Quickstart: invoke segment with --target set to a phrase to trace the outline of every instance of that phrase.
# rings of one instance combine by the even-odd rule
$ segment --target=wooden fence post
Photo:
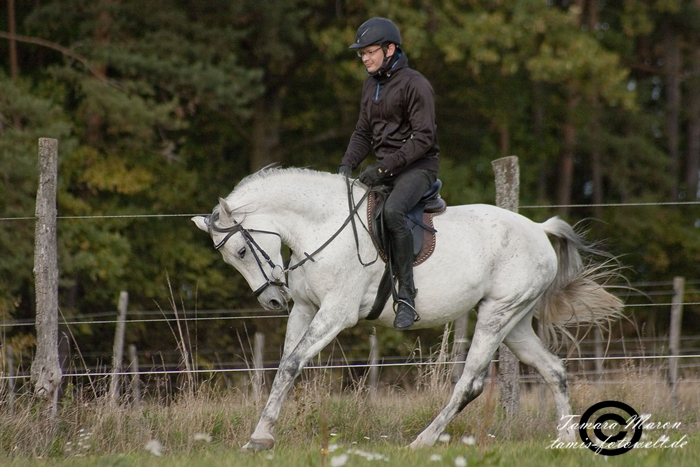
[[[265,343],[265,335],[260,332],[256,332],[254,336],[253,361],[254,371],[252,380],[253,384],[253,389],[256,400],[261,400],[263,396],[264,380],[264,370],[263,351]]]
[[[131,383],[133,402],[134,407],[138,408],[140,405],[141,392],[140,389],[139,366],[138,360],[137,349],[135,345],[131,344],[129,347],[130,366],[132,374],[133,374]]]
[[[46,399],[48,404],[48,414],[52,418],[56,415],[59,389],[61,384],[62,376],[58,353],[58,278],[57,239],[57,206],[58,140],[49,138],[39,138],[39,180],[36,205],[34,272],[35,280],[37,345],[36,354],[31,367],[31,379],[36,394]]]
[[[595,369],[598,376],[598,380],[603,380],[604,364],[603,366],[604,360],[603,359],[604,355],[603,336],[600,328],[596,327],[593,331],[594,331],[594,340],[595,362]]]
[[[669,382],[671,386],[671,401],[673,408],[677,408],[679,404],[678,389],[678,356],[680,353],[680,339],[683,308],[683,300],[685,280],[683,277],[675,277],[673,281],[673,286],[674,294],[672,302],[670,321],[669,364]]]
[[[13,347],[7,344],[6,349],[6,362],[8,369],[7,373],[8,375],[8,411],[11,415],[14,413],[15,397],[15,379],[14,358],[14,354]]]
[[[112,371],[110,387],[110,393],[112,401],[118,401],[120,394],[120,373],[122,369],[125,329],[125,325],[128,303],[128,292],[121,291],[118,304],[118,314],[113,348],[112,365]]]
[[[515,155],[491,161],[495,175],[496,195],[496,205],[500,207],[514,212],[518,212],[519,198],[519,170],[518,159]],[[507,415],[512,415],[518,412],[520,397],[519,372],[519,361],[505,344],[500,344],[499,349],[499,385],[502,405]]]
[[[453,342],[453,357],[454,363],[451,380],[455,385],[462,375],[464,367],[464,363],[467,353],[467,345],[469,342],[467,335],[469,319],[469,313],[466,313],[455,321],[455,326]]]
[[[370,366],[369,371],[369,388],[372,393],[376,393],[378,386],[379,373],[378,362],[379,359],[378,354],[378,344],[377,340],[376,331],[370,335],[370,351],[369,362]]]

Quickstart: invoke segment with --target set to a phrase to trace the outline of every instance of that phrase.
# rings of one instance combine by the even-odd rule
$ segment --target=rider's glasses
[[[357,56],[362,59],[363,59],[366,54],[369,58],[370,57],[375,53],[383,47],[380,46],[376,48],[376,49],[368,51],[363,52],[361,51],[357,51]]]

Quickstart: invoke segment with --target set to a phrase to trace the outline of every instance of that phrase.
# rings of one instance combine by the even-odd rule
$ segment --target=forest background
[[[556,214],[572,223],[589,218],[590,240],[604,240],[607,251],[621,256],[631,283],[700,279],[700,209],[698,177],[700,153],[700,0],[401,0],[366,2],[354,0],[4,0],[0,15],[0,316],[3,325],[34,318],[33,249],[38,137],[59,139],[58,226],[61,312],[67,321],[115,311],[120,290],[129,291],[129,310],[221,310],[258,308],[243,278],[222,260],[209,241],[183,214],[210,212],[218,197],[227,195],[240,179],[271,162],[335,172],[358,117],[360,87],[367,73],[349,48],[358,25],[371,16],[388,16],[400,27],[409,64],[430,79],[435,91],[444,197],[450,205],[495,201],[491,160],[512,154],[521,158],[520,206],[550,206],[520,211],[538,222]],[[237,333],[257,331],[260,320],[197,323],[197,365],[213,364],[216,352],[241,348]],[[62,326],[62,346],[78,346],[84,355],[110,355],[115,324]],[[146,351],[179,354],[171,329],[142,322],[127,325],[127,341]],[[32,326],[3,326],[0,343],[11,345],[27,369],[35,341]],[[416,338],[433,339],[442,330],[402,333],[382,329],[378,336],[386,353],[410,353]],[[638,327],[653,335],[667,333],[667,318],[650,309],[632,310]],[[286,319],[264,320],[268,346],[280,348]],[[699,306],[685,308],[683,333],[700,334]],[[340,336],[350,342],[372,331],[367,324]]]

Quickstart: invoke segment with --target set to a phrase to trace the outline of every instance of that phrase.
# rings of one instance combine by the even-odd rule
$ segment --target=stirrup
[[[396,315],[398,311],[398,306],[401,302],[407,306],[413,311],[414,315],[414,323],[419,321],[421,318],[419,314],[417,312],[414,305],[410,304],[409,302],[404,299],[400,298],[398,298],[393,304],[393,310],[395,314]]]

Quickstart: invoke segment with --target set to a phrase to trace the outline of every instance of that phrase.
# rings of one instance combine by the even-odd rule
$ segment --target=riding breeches
[[[437,178],[437,174],[431,170],[421,169],[413,169],[400,174],[395,180],[391,192],[386,201],[383,210],[385,226],[392,236],[406,235],[410,232],[407,224],[406,215],[420,200],[422,196],[426,193],[435,182]]]

